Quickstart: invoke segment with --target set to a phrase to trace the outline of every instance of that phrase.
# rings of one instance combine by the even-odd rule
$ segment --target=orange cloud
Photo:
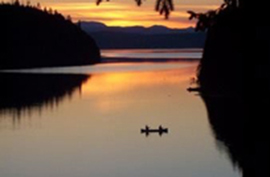
[[[140,25],[148,27],[155,25],[162,25],[167,26],[173,28],[183,28],[195,25],[195,21],[189,21],[188,18],[189,15],[185,12],[188,10],[202,11],[206,11],[210,9],[215,9],[219,6],[213,5],[184,5],[176,6],[176,10],[172,13],[170,19],[166,20],[155,11],[154,10],[153,4],[149,4],[145,3],[142,7],[137,7],[133,2],[132,4],[117,2],[102,3],[102,4],[98,6],[94,3],[82,2],[67,2],[63,3],[57,2],[48,2],[42,4],[45,6],[50,7],[56,10],[65,15],[70,15],[74,21],[82,20],[83,21],[98,21],[104,23],[109,26],[131,26]]]

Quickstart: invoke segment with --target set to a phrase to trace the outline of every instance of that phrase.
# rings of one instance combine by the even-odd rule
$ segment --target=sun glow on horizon
[[[182,5],[175,8],[177,9],[173,12],[168,20],[165,20],[163,16],[160,16],[158,12],[154,11],[154,4],[146,4],[140,8],[134,4],[132,4],[117,2],[102,3],[102,4],[98,6],[93,1],[92,3],[86,2],[44,2],[41,7],[49,7],[61,13],[66,16],[69,14],[74,22],[81,21],[95,21],[103,23],[108,26],[120,26],[124,27],[131,26],[140,26],[149,27],[155,25],[161,25],[166,26],[172,28],[184,28],[194,26],[196,21],[189,21],[188,19],[189,15],[185,12],[189,9],[199,11],[205,11],[217,8],[217,5]]]
[[[55,0],[31,0],[32,5],[40,4],[42,8],[50,8],[57,11],[65,16],[71,16],[73,22],[84,21],[92,21],[99,22],[103,23],[108,26],[119,26],[123,27],[132,26],[141,26],[148,27],[156,25],[162,25],[171,28],[181,28],[194,27],[196,23],[196,19],[191,21],[188,19],[189,15],[186,11],[191,10],[198,12],[204,12],[215,9],[219,7],[223,0],[174,0],[175,10],[171,14],[168,20],[164,19],[164,17],[154,10],[155,6],[155,0],[151,0],[143,1],[143,3],[139,8],[136,4],[134,0],[128,0],[124,1],[120,0],[114,0],[111,2],[104,2],[97,6],[96,4],[96,0],[84,1],[86,0],[67,0],[63,1]],[[26,4],[26,0],[20,0],[20,2]],[[10,0],[4,0],[4,2],[10,2]]]

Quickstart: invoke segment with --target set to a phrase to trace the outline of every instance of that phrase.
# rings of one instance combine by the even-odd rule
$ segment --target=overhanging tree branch
[[[229,9],[242,8],[244,4],[244,0],[224,0],[224,2],[219,8],[215,10],[211,10],[205,13],[197,13],[193,11],[188,11],[186,12],[190,14],[189,20],[195,19],[199,20],[198,21],[196,25],[196,30],[199,31],[204,31],[212,25],[215,21],[216,16],[222,11],[223,11],[229,8]],[[174,11],[174,5],[173,0],[156,0],[155,10],[165,17],[165,19],[168,19],[172,11]],[[142,0],[135,0],[136,4],[139,6],[143,5],[142,4]],[[98,5],[103,2],[104,0],[96,0],[96,4]],[[105,1],[109,1],[110,0],[106,0]]]

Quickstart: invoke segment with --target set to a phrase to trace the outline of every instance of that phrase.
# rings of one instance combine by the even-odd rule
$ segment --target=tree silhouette
[[[14,3],[15,6],[20,6],[20,4],[19,0],[15,0]]]
[[[215,21],[218,14],[225,10],[239,8],[239,9],[244,7],[244,0],[224,0],[224,4],[223,2],[218,9],[211,10],[205,13],[197,13],[193,11],[188,11],[186,12],[190,14],[189,20],[195,19],[199,20],[198,21],[195,29],[198,31],[204,31],[212,25]],[[165,17],[165,19],[168,19],[172,11],[174,11],[174,4],[173,0],[156,0],[155,10]],[[136,4],[139,6],[143,5],[142,4],[142,0],[135,0]],[[102,0],[97,0],[96,3],[98,5],[104,1]],[[110,0],[106,0],[107,2]]]
[[[42,10],[29,4],[24,5],[17,0],[12,3],[6,3],[0,4],[0,17],[1,21],[0,36],[0,45],[4,47],[0,47],[0,69],[7,69],[40,67],[65,66],[91,64],[99,62],[100,55],[100,51],[93,38],[80,29],[77,25],[72,22],[70,16],[66,17],[50,8],[45,8]]]
[[[67,15],[66,19],[71,22],[72,21],[72,17],[69,15]]]
[[[41,7],[40,3],[37,3],[36,7],[37,9],[41,9]]]

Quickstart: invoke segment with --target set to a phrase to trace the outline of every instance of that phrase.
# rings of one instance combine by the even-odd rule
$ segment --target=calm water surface
[[[148,59],[162,58],[173,59],[197,59],[202,57],[202,49],[128,49],[122,50],[124,49],[119,50],[109,49],[107,50],[102,50],[102,56],[107,57],[133,58]]]
[[[214,137],[208,122],[206,110],[201,98],[186,91],[191,77],[195,74],[197,63],[179,62],[175,63],[151,64],[105,64],[88,67],[83,70],[78,66],[77,71],[83,72],[87,75],[78,75],[48,74],[2,74],[1,77],[7,79],[6,88],[2,89],[0,111],[0,177],[7,177],[141,177],[240,177],[240,172],[231,163],[227,155]],[[154,128],[160,125],[169,128],[169,133],[161,136],[157,134],[151,134],[147,137],[139,132],[146,124]],[[96,67],[105,67],[104,72],[93,72]],[[69,68],[63,68],[63,73],[68,73]],[[57,73],[62,73],[60,68]],[[70,70],[76,70],[73,66]]]

